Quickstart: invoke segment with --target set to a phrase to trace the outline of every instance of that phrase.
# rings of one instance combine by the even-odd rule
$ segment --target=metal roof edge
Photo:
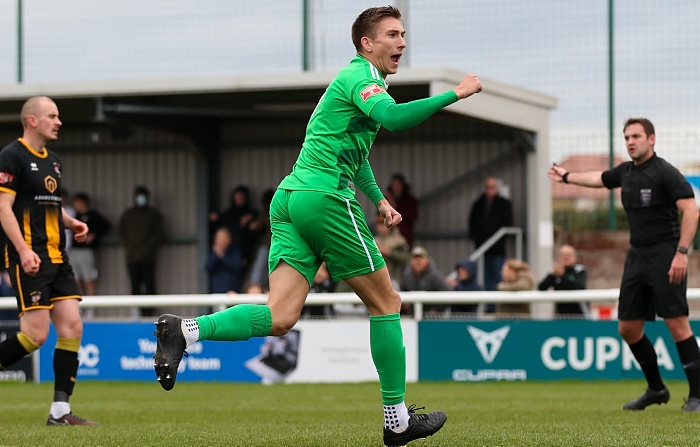
[[[337,72],[310,72],[292,73],[252,74],[211,77],[118,80],[65,83],[48,83],[0,84],[0,100],[19,100],[38,95],[46,95],[54,98],[79,97],[145,96],[156,95],[216,93],[247,91],[291,90],[309,88],[325,88]],[[456,85],[463,79],[466,74],[453,69],[441,67],[426,67],[412,68],[408,67],[389,77],[389,83],[395,85],[411,85],[430,84],[434,82],[444,82]],[[480,77],[485,92],[519,102],[523,102],[547,109],[554,109],[558,103],[555,97]]]

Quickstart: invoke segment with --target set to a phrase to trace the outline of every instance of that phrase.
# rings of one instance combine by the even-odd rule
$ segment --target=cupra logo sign
[[[472,326],[468,326],[467,328],[478,349],[484,360],[487,364],[491,364],[495,359],[502,345],[510,330],[510,326],[505,326],[496,330],[491,332],[487,332]]]

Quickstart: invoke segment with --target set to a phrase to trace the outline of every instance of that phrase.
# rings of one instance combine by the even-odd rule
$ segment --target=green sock
[[[387,315],[377,316],[370,316],[370,344],[372,357],[379,376],[383,405],[394,405],[403,402],[406,388],[406,359],[399,313]]]
[[[259,337],[268,336],[271,331],[271,313],[269,307],[265,305],[245,304],[239,304],[227,309],[208,315],[201,316],[194,319],[197,323],[199,327],[199,340],[232,341],[238,341],[247,340],[253,337]]]

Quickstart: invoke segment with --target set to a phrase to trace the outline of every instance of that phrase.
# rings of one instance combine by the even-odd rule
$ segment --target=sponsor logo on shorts
[[[375,95],[378,94],[386,92],[385,88],[380,86],[377,84],[372,84],[364,89],[360,92],[360,96],[365,103],[370,97]]]

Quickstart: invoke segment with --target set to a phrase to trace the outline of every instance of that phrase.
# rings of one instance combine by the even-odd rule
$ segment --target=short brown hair
[[[623,133],[631,124],[638,124],[642,125],[645,131],[647,137],[650,137],[651,135],[655,135],[655,131],[654,126],[650,120],[646,118],[629,118],[625,123],[623,129]]]
[[[382,20],[387,17],[393,17],[401,21],[401,13],[395,6],[385,6],[383,7],[376,7],[370,8],[362,12],[356,19],[352,26],[351,34],[352,36],[352,41],[357,51],[361,51],[361,41],[362,37],[366,37],[375,38],[376,34],[376,25]]]

